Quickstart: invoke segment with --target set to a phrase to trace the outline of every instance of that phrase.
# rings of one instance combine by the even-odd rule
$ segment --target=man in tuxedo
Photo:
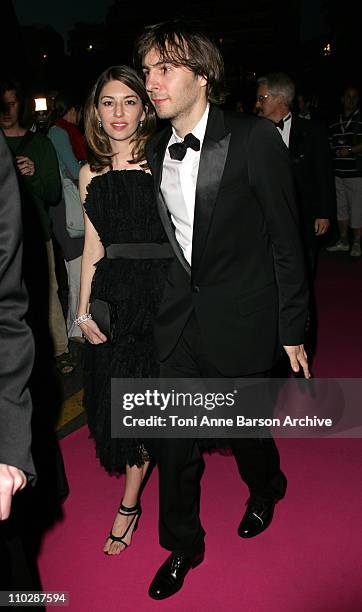
[[[300,227],[309,281],[309,291],[310,295],[306,342],[310,359],[315,352],[317,341],[317,313],[314,294],[314,281],[319,238],[327,233],[330,223],[330,219],[335,217],[335,194],[332,164],[327,132],[323,124],[313,120],[308,120],[293,115],[291,110],[295,94],[295,84],[287,74],[280,72],[274,72],[258,79],[257,99],[256,103],[260,116],[267,118],[274,123],[290,153],[300,219]],[[277,371],[281,372],[279,363]]]
[[[295,94],[295,85],[289,76],[281,72],[274,72],[258,79],[257,100],[256,104],[260,115],[275,123],[280,134],[285,144],[289,149],[300,217],[300,224],[310,278],[311,280],[314,274],[317,244],[317,238],[325,234],[329,227],[331,217],[335,216],[335,196],[332,165],[327,132],[321,123],[304,119],[293,115],[291,110]]]
[[[281,343],[288,353],[293,371],[301,369],[309,377],[308,365],[303,343],[308,298],[288,154],[276,130],[269,122],[244,114],[223,112],[217,105],[222,99],[223,62],[218,49],[209,38],[185,23],[174,21],[148,27],[137,43],[136,62],[143,70],[146,87],[160,119],[168,119],[171,123],[148,144],[147,157],[153,175],[161,218],[176,256],[171,266],[164,298],[156,326],[162,377],[175,378],[264,376],[272,367]],[[158,571],[149,589],[151,598],[164,599],[179,590],[188,571],[202,561],[204,552],[204,531],[199,520],[199,494],[202,458],[196,439],[163,439],[154,442],[151,451],[159,465],[160,501],[160,544],[172,553]],[[284,496],[287,481],[280,469],[278,452],[273,439],[239,439],[230,441],[240,474],[250,489],[250,499],[238,530],[240,537],[252,537],[262,532],[271,522],[275,503]]]
[[[6,521],[0,525],[0,557],[4,562],[0,582],[2,589],[20,585],[19,581],[14,585],[14,574],[8,575],[11,555],[16,548],[16,570],[18,577],[21,571],[21,587],[34,587],[28,575],[24,583],[24,576],[27,572],[26,563],[16,531],[16,525],[10,515],[12,499],[16,492],[24,488],[28,480],[34,479],[35,471],[31,454],[31,421],[32,409],[30,395],[27,386],[33,363],[33,342],[32,335],[24,319],[27,308],[27,297],[22,278],[22,258],[20,198],[12,157],[0,131],[0,333],[1,337],[0,348],[0,521]],[[19,567],[23,562],[24,568]]]

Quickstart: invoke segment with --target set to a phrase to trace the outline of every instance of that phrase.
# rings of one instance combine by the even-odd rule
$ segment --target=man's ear
[[[202,75],[198,75],[198,79],[201,87],[207,87],[208,83],[208,81],[206,77]]]

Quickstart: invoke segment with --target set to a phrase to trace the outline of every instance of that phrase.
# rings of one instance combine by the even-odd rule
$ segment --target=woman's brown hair
[[[85,105],[84,118],[85,134],[89,150],[89,161],[91,172],[99,172],[106,168],[112,168],[112,158],[114,154],[112,151],[110,140],[100,124],[96,111],[98,105],[101,92],[106,83],[113,81],[119,81],[128,87],[140,97],[145,113],[145,117],[131,141],[133,145],[132,156],[130,163],[137,164],[145,160],[145,147],[146,143],[156,130],[156,124],[155,111],[150,103],[142,80],[135,70],[127,66],[121,65],[109,67],[101,74],[94,86]]]

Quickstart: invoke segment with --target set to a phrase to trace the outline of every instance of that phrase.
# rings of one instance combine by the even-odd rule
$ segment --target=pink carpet
[[[113,519],[124,481],[107,476],[97,462],[85,427],[61,441],[71,492],[64,506],[64,519],[45,536],[39,563],[44,590],[64,590],[70,593],[70,610],[77,612],[122,612],[158,610],[174,611],[287,612],[362,612],[361,552],[362,542],[361,518],[362,492],[361,440],[313,439],[279,441],[282,464],[289,480],[287,496],[278,506],[272,526],[257,538],[242,541],[235,532],[243,512],[248,490],[238,477],[233,458],[216,455],[207,458],[202,485],[201,514],[206,533],[206,561],[188,575],[183,590],[167,601],[153,602],[147,595],[149,583],[166,554],[159,546],[157,536],[157,472],[153,472],[143,496],[143,515],[131,547],[119,557],[109,558],[101,554],[102,546]],[[314,373],[318,376],[361,377],[362,349],[360,339],[362,304],[361,280],[362,262],[351,263],[347,260],[326,259],[321,262],[317,286],[320,311],[320,338]]]
[[[316,291],[319,322],[318,349],[313,370],[314,375],[319,377],[354,378],[362,378],[362,260],[352,261],[348,254],[341,257],[325,258],[320,259],[316,284]]]

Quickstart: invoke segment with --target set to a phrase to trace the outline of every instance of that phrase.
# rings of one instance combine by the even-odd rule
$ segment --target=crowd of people
[[[84,107],[68,93],[61,92],[55,97],[47,136],[22,125],[23,92],[15,79],[0,83],[2,140],[1,229],[13,239],[0,270],[0,325],[14,359],[1,362],[0,380],[15,380],[9,405],[1,406],[0,471],[0,519],[9,517],[11,496],[35,475],[29,440],[30,395],[25,389],[32,365],[31,328],[38,353],[44,350],[38,336],[48,325],[54,362],[61,375],[70,375],[74,368],[68,340],[84,342],[84,401],[90,430],[101,465],[111,474],[126,473],[120,505],[102,551],[117,556],[129,546],[141,515],[140,492],[151,459],[158,464],[160,499],[159,542],[170,554],[150,584],[149,596],[163,600],[181,589],[188,571],[204,560],[204,531],[199,518],[200,477],[203,465],[202,450],[195,438],[147,440],[111,437],[111,378],[266,378],[284,357],[289,371],[309,377],[315,327],[313,288],[319,237],[327,234],[337,214],[340,239],[327,250],[350,252],[350,257],[359,257],[362,220],[362,129],[358,88],[349,85],[343,93],[341,115],[328,127],[315,118],[306,95],[298,95],[299,112],[294,112],[295,86],[290,76],[278,71],[258,78],[254,114],[224,110],[224,65],[219,50],[209,37],[182,22],[168,22],[147,28],[135,47],[135,68],[113,65],[99,76]],[[270,437],[228,440],[240,475],[251,493],[237,531],[241,538],[259,536],[272,522],[275,506],[285,496],[287,485],[275,441]],[[53,243],[58,244],[67,274],[69,300],[65,316],[59,299]],[[23,274],[31,303],[27,316],[27,296],[20,279],[20,205],[23,212],[24,238]],[[85,209],[83,226],[76,221],[77,196]],[[5,443],[7,427],[18,448],[16,453]],[[1,399],[8,394],[7,385],[0,384]],[[19,440],[11,434],[10,425],[20,432]],[[14,303],[9,323],[7,302]],[[61,468],[62,495],[67,489]],[[159,130],[157,119],[169,122]],[[77,188],[70,212],[70,194]],[[82,109],[84,132],[79,128]]]

